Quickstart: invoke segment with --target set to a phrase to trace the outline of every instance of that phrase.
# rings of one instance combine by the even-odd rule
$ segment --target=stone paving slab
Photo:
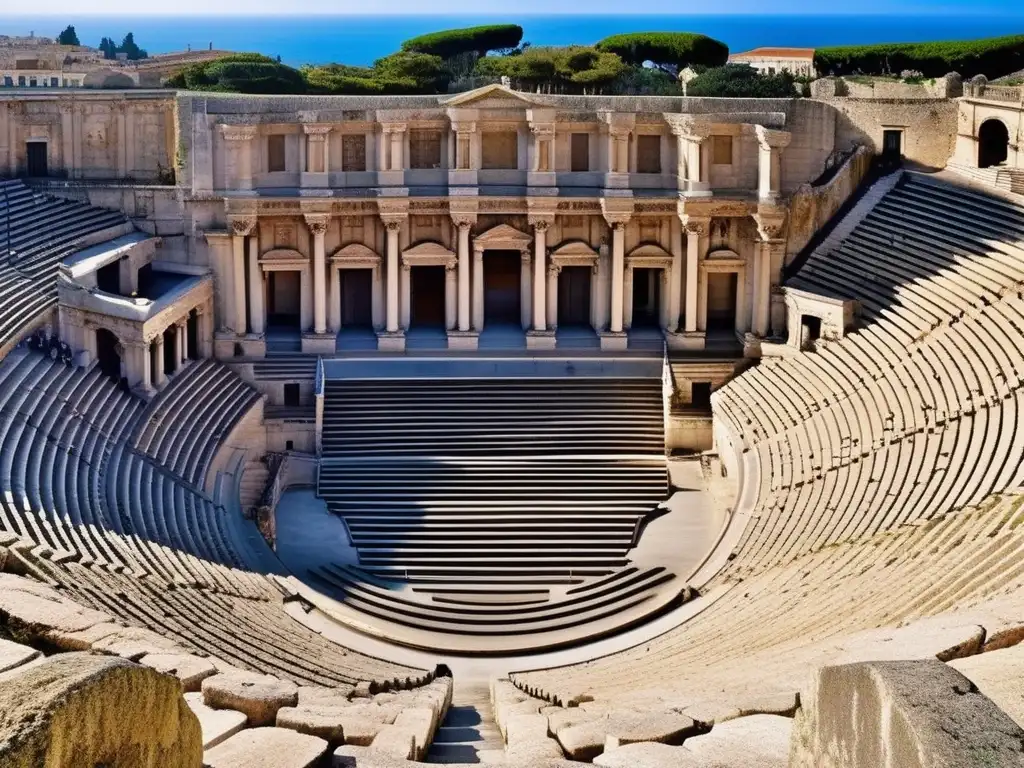
[[[316,768],[328,750],[328,744],[321,739],[284,729],[270,727],[243,730],[203,754],[203,768]]]

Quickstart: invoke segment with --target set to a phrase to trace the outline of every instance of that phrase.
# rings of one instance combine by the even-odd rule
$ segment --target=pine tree
[[[57,36],[57,43],[63,45],[71,45],[76,46],[81,45],[75,29],[74,25],[69,25]]]

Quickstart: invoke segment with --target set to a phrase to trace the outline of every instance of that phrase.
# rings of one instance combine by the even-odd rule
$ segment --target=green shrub
[[[168,86],[195,90],[271,94],[293,94],[306,92],[306,84],[301,73],[268,57],[257,54],[235,54],[191,65],[166,81]]]
[[[728,58],[728,48],[724,43],[701,34],[681,32],[644,32],[613,35],[598,42],[595,47],[599,50],[616,54],[627,64],[641,67],[647,60],[662,68],[672,68],[674,72],[689,66],[700,65],[711,67],[724,65]]]
[[[393,81],[400,82],[411,81],[418,92],[431,93],[444,91],[449,79],[444,60],[440,56],[414,52],[402,51],[377,60],[373,67],[373,76],[380,81]]]
[[[797,95],[794,77],[787,72],[771,75],[765,75],[746,64],[728,64],[723,66],[709,69],[701,73],[687,84],[687,96],[749,98],[791,98]]]
[[[952,71],[957,72],[966,79],[981,74],[992,79],[1024,68],[1024,34],[966,41],[907,43],[830,47],[816,49],[814,59],[815,66],[819,74],[840,76],[860,73],[875,75],[899,73],[903,70],[917,70],[925,77],[940,77]]]
[[[496,24],[441,31],[423,35],[404,41],[401,46],[402,51],[430,54],[446,59],[466,53],[474,53],[480,57],[491,51],[516,48],[520,44],[523,34],[522,27],[512,24]]]
[[[528,47],[516,56],[485,57],[479,60],[476,69],[478,75],[494,77],[507,75],[516,86],[532,89],[539,88],[552,92],[571,93],[599,89],[612,83],[626,71],[626,66],[616,54],[600,51],[590,46],[568,46],[564,47]]]

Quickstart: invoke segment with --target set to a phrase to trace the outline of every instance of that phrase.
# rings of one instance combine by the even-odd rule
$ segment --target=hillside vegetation
[[[819,48],[815,51],[814,62],[819,75],[892,75],[907,71],[920,72],[923,77],[934,78],[955,71],[966,79],[980,74],[993,79],[1024,68],[1024,35],[1012,35],[1001,37],[962,41],[884,44]]]

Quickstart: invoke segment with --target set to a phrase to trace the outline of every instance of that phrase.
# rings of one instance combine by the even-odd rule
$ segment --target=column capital
[[[758,232],[762,242],[772,242],[782,240],[785,227],[785,214],[759,214],[753,214],[753,218],[757,226]]]
[[[303,124],[302,128],[305,135],[311,140],[315,141],[320,140],[320,141],[325,140],[332,129],[332,125],[318,124]]]
[[[247,141],[253,139],[256,135],[256,127],[251,125],[242,125],[220,124],[220,129],[224,139],[230,141]]]
[[[689,235],[695,235],[703,237],[708,235],[710,228],[710,218],[699,218],[685,214],[680,217],[684,231]]]
[[[528,214],[528,222],[537,232],[546,232],[554,223],[554,214]]]
[[[633,202],[631,199],[613,198],[603,198],[601,202],[602,214],[606,221],[613,229],[617,229],[628,223],[632,216],[633,212]]]
[[[257,220],[256,216],[233,215],[228,217],[228,226],[230,231],[233,236],[246,236],[252,233],[256,226]]]
[[[459,120],[459,121],[451,121],[451,127],[453,131],[459,134],[466,133],[475,133],[477,129],[477,125],[476,121]]]
[[[382,122],[381,125],[382,132],[386,134],[399,133],[404,133],[407,129],[407,124],[403,122]]]
[[[664,118],[672,133],[681,139],[700,143],[712,134],[712,125],[698,116],[690,114],[670,113],[663,113]]]
[[[330,214],[318,213],[308,213],[304,215],[304,219],[311,232],[315,235],[322,235],[326,233],[331,218]]]
[[[380,217],[386,229],[390,232],[399,232],[401,229],[407,218],[407,214],[380,214]]]
[[[476,223],[477,217],[477,213],[452,212],[450,214],[453,223],[458,229],[470,228]]]

